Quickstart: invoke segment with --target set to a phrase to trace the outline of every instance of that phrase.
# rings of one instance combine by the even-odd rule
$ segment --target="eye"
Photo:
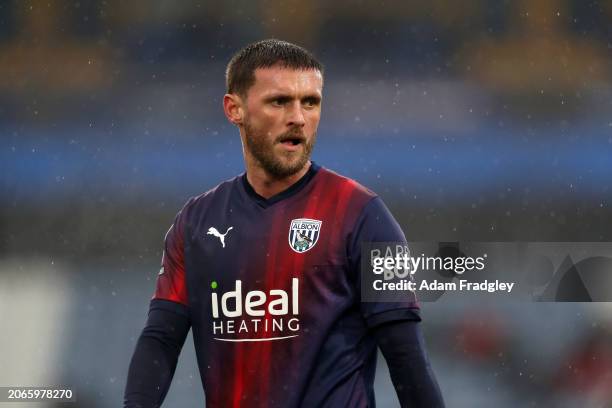
[[[282,106],[286,104],[289,100],[289,98],[283,97],[277,97],[279,98],[275,98],[271,101],[273,105],[280,106]]]
[[[315,107],[319,105],[320,104],[320,100],[318,98],[310,97],[312,98],[307,98],[303,100],[303,104],[307,107]]]

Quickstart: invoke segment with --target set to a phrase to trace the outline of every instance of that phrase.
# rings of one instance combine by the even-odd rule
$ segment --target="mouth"
[[[280,139],[279,143],[289,150],[295,150],[301,145],[305,142],[305,138],[304,138],[300,136],[288,136]]]

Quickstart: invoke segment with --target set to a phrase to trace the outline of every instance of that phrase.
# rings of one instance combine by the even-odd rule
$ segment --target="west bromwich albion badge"
[[[288,238],[290,247],[296,252],[301,253],[305,252],[314,247],[318,240],[320,233],[322,222],[323,221],[304,218],[294,219],[291,221]]]

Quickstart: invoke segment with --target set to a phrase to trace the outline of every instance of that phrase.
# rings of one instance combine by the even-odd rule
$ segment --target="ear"
[[[224,112],[228,120],[232,123],[237,126],[242,124],[244,115],[243,100],[239,95],[235,94],[225,94],[223,100],[223,104]]]

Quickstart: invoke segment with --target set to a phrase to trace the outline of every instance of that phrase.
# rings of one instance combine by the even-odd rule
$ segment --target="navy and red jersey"
[[[361,242],[406,242],[402,231],[379,197],[353,180],[312,163],[306,175],[285,191],[268,199],[259,196],[249,184],[244,173],[189,201],[179,213],[166,236],[164,254],[153,301],[159,307],[188,316],[193,330],[194,343],[207,404],[211,407],[316,407],[374,406],[373,383],[376,365],[377,347],[372,331],[378,325],[395,320],[412,319],[418,312],[418,303],[408,294],[405,301],[390,303],[369,303],[360,301]]]

